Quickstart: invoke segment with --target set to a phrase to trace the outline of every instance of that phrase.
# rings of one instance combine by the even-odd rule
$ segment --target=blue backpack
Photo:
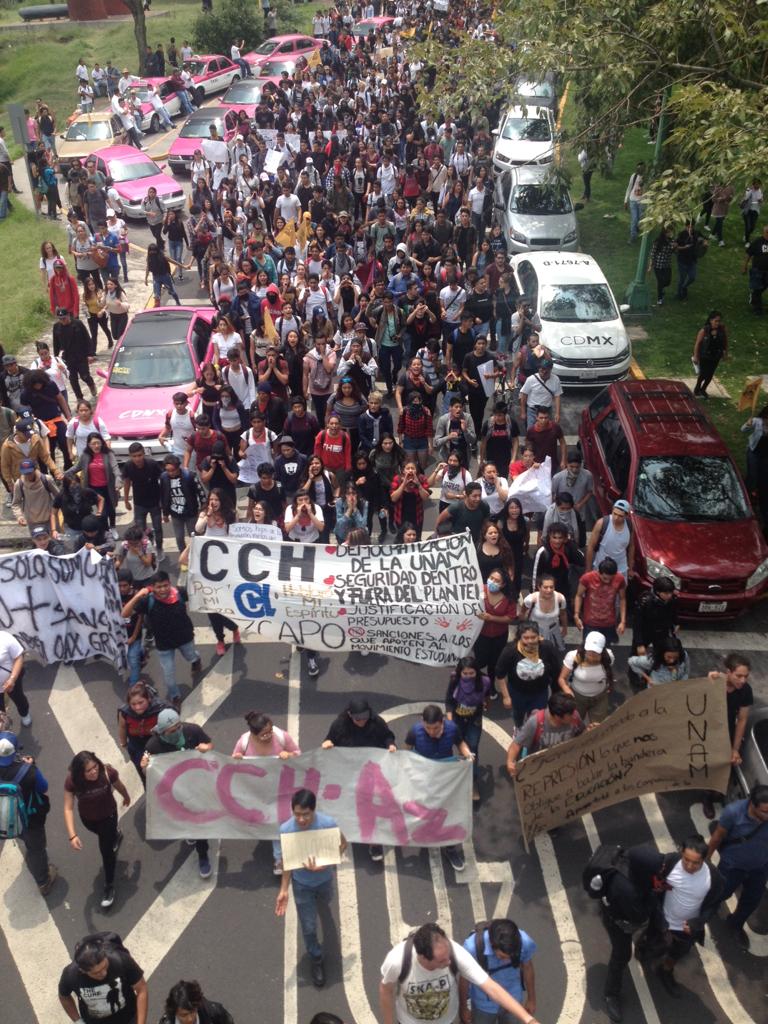
[[[0,840],[6,840],[18,838],[28,823],[30,812],[22,794],[21,782],[31,767],[26,761],[20,765],[16,774],[12,780],[0,783]]]

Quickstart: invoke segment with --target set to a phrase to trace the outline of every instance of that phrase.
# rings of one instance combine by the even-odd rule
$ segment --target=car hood
[[[105,424],[111,435],[118,437],[156,437],[164,426],[166,414],[173,408],[173,395],[180,390],[187,390],[184,385],[167,387],[132,389],[134,388],[115,388],[106,383],[98,396],[96,414]]]
[[[569,358],[606,358],[627,356],[629,347],[628,335],[621,319],[596,323],[562,323],[542,320],[541,341],[554,355]]]
[[[546,157],[551,160],[554,155],[554,140],[540,142],[534,141],[504,139],[499,136],[496,141],[494,153],[522,163],[535,162]]]
[[[649,519],[636,514],[632,520],[643,553],[663,562],[672,572],[685,578],[715,584],[720,579],[746,579],[768,555],[768,549],[754,518],[730,522],[672,522]]]
[[[201,144],[204,139],[186,138],[177,137],[172,144],[169,151],[170,156],[190,158],[192,157],[196,149],[201,149]]]
[[[169,196],[181,190],[180,185],[168,176],[163,174],[159,174],[133,181],[115,183],[114,187],[121,197],[133,202],[144,199],[149,188],[153,187],[157,190],[158,196],[163,197]]]
[[[58,155],[61,159],[70,160],[86,157],[98,149],[103,148],[105,144],[109,144],[109,140],[79,141],[74,140],[68,141],[57,139],[57,151]]]
[[[573,212],[561,214],[546,215],[534,214],[523,214],[507,210],[507,218],[508,226],[513,230],[523,235],[528,239],[535,238],[553,238],[562,239],[568,234],[576,230],[576,218]]]

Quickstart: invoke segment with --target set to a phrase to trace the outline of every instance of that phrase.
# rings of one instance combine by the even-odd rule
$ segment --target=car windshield
[[[112,138],[112,130],[109,121],[98,121],[96,122],[75,122],[68,129],[66,135],[66,141],[97,141],[108,140]]]
[[[749,513],[738,477],[730,460],[725,457],[702,457],[693,455],[674,457],[648,457],[641,460],[635,488],[634,509],[636,514],[655,519],[670,520],[733,521],[747,518]]]
[[[554,284],[544,285],[541,290],[540,316],[542,320],[567,323],[574,322],[600,322],[618,319],[618,312],[607,284]]]
[[[150,91],[148,86],[138,86],[131,89],[132,94],[142,102],[148,102],[150,98]]]
[[[183,341],[173,343],[163,342],[156,345],[139,345],[123,344],[117,354],[109,376],[110,387],[125,388],[168,387],[188,384],[195,380],[195,370],[187,343]]]
[[[209,128],[211,124],[215,124],[218,130],[219,135],[223,136],[225,130],[224,126],[223,119],[209,117],[204,119],[194,119],[187,122],[181,129],[179,133],[179,138],[193,138],[197,139],[210,138],[210,133]]]
[[[510,202],[510,210],[519,214],[532,215],[558,215],[572,212],[572,205],[567,190],[561,189],[555,186],[539,185],[519,185],[513,191]]]
[[[208,68],[207,63],[197,60],[192,60],[185,64],[186,69],[192,77],[197,76],[204,75],[207,71]]]
[[[548,120],[542,118],[510,117],[505,121],[501,136],[505,140],[540,142],[551,141],[552,137]]]
[[[118,160],[109,162],[109,174],[117,184],[151,177],[161,174],[160,170],[153,161],[146,159],[137,161],[125,162]]]
[[[540,82],[522,81],[518,83],[518,93],[522,96],[540,97],[550,99],[554,98],[554,90],[552,86],[549,82]]]
[[[273,60],[260,65],[258,72],[260,78],[273,77],[278,77],[284,70],[291,74],[295,69],[295,61]]]
[[[260,102],[262,89],[261,85],[257,83],[248,81],[239,81],[231,86],[223,98],[223,103],[228,104],[241,103],[252,104]]]
[[[278,45],[278,42],[271,40],[267,40],[254,50],[255,53],[261,55],[269,55],[275,50]]]

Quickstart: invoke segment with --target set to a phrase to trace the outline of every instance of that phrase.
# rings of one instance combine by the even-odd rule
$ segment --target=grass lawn
[[[628,324],[636,323],[645,329],[649,339],[634,344],[634,356],[647,377],[690,378],[693,374],[690,359],[696,334],[713,308],[721,310],[729,335],[730,359],[719,366],[716,378],[729,392],[730,400],[711,398],[704,405],[743,470],[745,461],[745,437],[738,430],[749,414],[737,412],[737,400],[748,377],[767,370],[766,322],[752,313],[748,305],[747,277],[740,272],[743,264],[743,224],[737,202],[733,202],[724,226],[725,249],[712,242],[705,258],[699,261],[697,279],[684,303],[675,298],[677,269],[674,265],[672,287],[667,290],[663,307],[656,306],[655,275],[647,276],[652,310],[647,317],[628,316]],[[629,245],[629,214],[622,209],[626,186],[638,160],[651,161],[653,151],[643,130],[629,132],[616,160],[612,179],[604,179],[596,172],[592,179],[592,200],[579,215],[582,248],[596,258],[605,273],[619,302],[623,301],[627,285],[634,277],[640,244]],[[565,164],[573,177],[571,189],[575,201],[580,196],[582,183],[575,152],[568,150]],[[734,182],[738,195],[744,182]],[[568,128],[568,110],[563,121]]]
[[[25,344],[37,338],[51,323],[48,295],[42,286],[40,272],[38,268],[41,242],[45,240],[53,241],[59,252],[66,253],[66,235],[59,222],[52,222],[43,217],[38,218],[19,201],[19,197],[12,197],[14,209],[0,224],[0,272],[2,276],[4,301],[0,305],[0,339],[6,351],[16,352]]]

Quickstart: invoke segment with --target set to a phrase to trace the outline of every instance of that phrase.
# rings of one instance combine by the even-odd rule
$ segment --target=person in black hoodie
[[[569,540],[566,528],[562,524],[553,523],[549,528],[534,558],[532,573],[531,591],[535,592],[538,588],[537,581],[544,575],[550,575],[555,579],[556,591],[563,594],[570,609],[572,605],[572,599],[570,581],[570,572],[571,566],[584,566],[584,555],[573,540]]]
[[[232,1016],[220,1003],[209,1000],[204,996],[200,984],[196,981],[188,981],[180,980],[170,991],[166,1000],[164,1013],[159,1024],[234,1024]]]
[[[668,576],[660,576],[654,580],[650,591],[646,591],[639,599],[636,605],[633,623],[633,654],[646,654],[649,647],[659,648],[663,641],[676,634],[678,623],[678,604],[673,581]]]
[[[396,750],[395,737],[388,725],[381,716],[374,714],[367,700],[363,698],[355,698],[350,701],[346,710],[339,714],[331,724],[326,737],[322,744],[322,749],[330,749],[334,747],[343,747],[354,748],[369,747],[387,750],[392,753]],[[373,861],[383,861],[383,849],[381,845],[373,844],[368,848]]]

